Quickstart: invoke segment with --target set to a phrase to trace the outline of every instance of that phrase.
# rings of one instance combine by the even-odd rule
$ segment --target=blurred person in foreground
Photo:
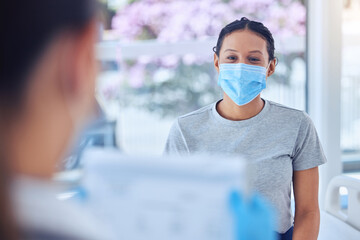
[[[83,211],[67,202],[62,202],[55,197],[56,189],[51,182],[58,161],[62,159],[76,133],[86,122],[93,111],[95,79],[96,75],[95,46],[97,35],[97,3],[91,0],[21,0],[17,1],[2,1],[0,8],[1,27],[0,100],[0,196],[0,239],[108,239],[102,228]]]

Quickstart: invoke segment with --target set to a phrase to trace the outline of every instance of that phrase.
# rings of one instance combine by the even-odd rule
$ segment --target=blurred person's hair
[[[10,161],[7,157],[4,145],[6,138],[3,134],[8,125],[14,118],[17,112],[21,110],[25,91],[29,84],[29,74],[38,61],[42,54],[56,37],[63,32],[80,33],[91,21],[96,16],[97,6],[96,0],[3,0],[0,6],[0,99],[0,211],[0,239],[16,239],[19,235],[19,231],[16,226],[12,213],[10,197],[10,186],[11,178]]]
[[[273,60],[275,58],[274,53],[275,49],[273,36],[272,35],[268,28],[265,26],[260,22],[253,21],[243,16],[240,20],[236,20],[230,23],[223,28],[220,33],[217,42],[216,46],[213,49],[217,56],[219,56],[223,41],[225,37],[235,31],[242,30],[248,30],[253,32],[258,35],[265,40],[266,40],[267,46],[267,50],[269,57],[269,61]]]

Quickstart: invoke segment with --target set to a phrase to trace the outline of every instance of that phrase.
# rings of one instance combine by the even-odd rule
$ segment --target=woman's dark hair
[[[275,48],[274,44],[274,40],[271,33],[268,28],[263,25],[262,23],[254,21],[252,21],[245,17],[242,17],[241,20],[236,20],[225,26],[221,31],[217,42],[216,47],[213,48],[213,50],[219,57],[220,53],[220,49],[221,49],[224,38],[231,33],[238,30],[249,30],[255,33],[264,39],[267,43],[267,50],[269,57],[269,61],[273,60],[275,58],[274,54]]]
[[[95,16],[97,11],[97,4],[95,0],[3,0],[0,5],[0,37],[1,35],[0,51],[0,156],[0,239],[16,239],[16,232],[15,224],[12,217],[9,187],[11,178],[11,173],[9,165],[10,160],[6,153],[6,134],[4,137],[4,132],[11,121],[12,113],[16,112],[24,97],[25,90],[28,86],[28,75],[36,64],[42,53],[57,35],[64,31],[77,33],[86,27]]]

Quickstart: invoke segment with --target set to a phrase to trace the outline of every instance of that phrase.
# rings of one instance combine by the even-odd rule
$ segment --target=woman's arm
[[[318,167],[300,171],[294,171],[293,179],[293,183],[295,202],[295,216],[294,225],[293,240],[316,240],[318,236],[319,231],[320,219],[320,213],[318,203],[318,188],[319,180]]]

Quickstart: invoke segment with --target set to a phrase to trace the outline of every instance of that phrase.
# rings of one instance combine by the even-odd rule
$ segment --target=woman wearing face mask
[[[277,230],[280,239],[317,239],[319,228],[320,217],[318,203],[318,166],[326,162],[315,128],[309,116],[305,113],[261,98],[260,93],[266,86],[267,77],[271,76],[275,71],[276,61],[274,54],[274,40],[269,30],[261,23],[242,18],[227,25],[221,31],[215,48],[214,61],[215,68],[219,74],[218,84],[224,91],[223,98],[215,103],[183,116],[179,117],[172,127],[165,148],[165,153],[172,154],[215,153],[231,154],[245,157],[252,163],[254,172],[251,177],[252,186],[273,204],[278,213]],[[293,219],[290,205],[291,201],[291,185],[293,185],[295,200],[295,215]]]
[[[59,160],[63,159],[74,133],[85,123],[92,111],[94,100],[94,91],[96,71],[95,52],[94,46],[97,38],[98,26],[96,2],[91,0],[19,0],[17,1],[2,1],[0,9],[1,56],[0,81],[0,218],[0,239],[110,239],[97,222],[91,219],[89,215],[70,203],[57,200],[58,189],[51,181]]]

